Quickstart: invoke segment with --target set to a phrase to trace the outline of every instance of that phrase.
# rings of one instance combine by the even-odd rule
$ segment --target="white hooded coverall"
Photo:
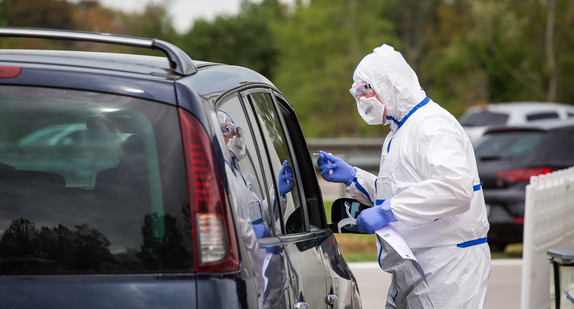
[[[354,81],[369,83],[383,102],[387,112],[386,123],[390,123],[391,130],[383,144],[379,175],[375,176],[358,168],[355,179],[346,189],[347,193],[364,204],[381,205],[384,200],[391,199],[391,210],[398,221],[390,223],[402,235],[420,263],[427,277],[428,285],[424,282],[410,262],[404,262],[396,252],[377,241],[379,266],[393,275],[387,299],[387,308],[483,308],[491,265],[489,248],[486,242],[486,237],[489,226],[473,149],[466,133],[451,114],[429,99],[421,88],[417,76],[399,52],[386,44],[364,57],[355,70],[353,77]]]

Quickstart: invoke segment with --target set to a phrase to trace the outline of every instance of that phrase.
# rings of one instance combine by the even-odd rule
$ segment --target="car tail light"
[[[197,272],[227,272],[239,270],[239,256],[233,221],[229,207],[219,169],[214,159],[212,144],[204,128],[198,120],[188,112],[180,109],[179,113],[181,130],[183,142],[190,204],[191,220],[195,246],[195,260]]]
[[[13,78],[17,77],[20,73],[21,72],[21,68],[20,67],[4,66],[0,66],[0,78],[6,79]]]
[[[502,171],[500,171],[496,174],[498,178],[508,182],[529,182],[531,176],[536,176],[542,174],[547,174],[552,172],[552,168],[546,167],[535,167],[533,168],[525,168]]]

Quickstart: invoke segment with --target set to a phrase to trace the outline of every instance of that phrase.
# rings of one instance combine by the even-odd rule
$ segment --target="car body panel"
[[[151,80],[145,76],[132,74],[112,75],[107,72],[99,70],[77,70],[70,72],[66,72],[66,78],[62,78],[62,70],[55,66],[42,65],[32,67],[23,65],[21,74],[14,78],[1,80],[3,84],[36,86],[98,91],[148,99],[173,104],[177,101],[173,89],[173,82],[164,79],[156,80]],[[14,63],[0,61],[0,65],[14,65]]]
[[[175,308],[180,307],[197,308],[196,290],[197,286],[195,276],[176,276],[148,275],[132,276],[99,276],[32,276],[0,278],[0,306],[7,308],[144,308]],[[217,290],[232,291],[236,288],[234,281],[226,280],[229,284],[217,284]],[[211,290],[215,288],[212,283]]]

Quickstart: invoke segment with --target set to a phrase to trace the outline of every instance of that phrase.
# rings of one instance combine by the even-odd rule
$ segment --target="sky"
[[[174,21],[173,25],[178,32],[182,33],[188,30],[194,20],[202,18],[208,20],[212,20],[219,15],[234,15],[239,12],[241,0],[171,0],[168,11],[169,15],[173,17]],[[107,7],[118,9],[128,12],[141,12],[146,2],[163,2],[160,0],[98,0],[101,4]],[[251,1],[259,3],[261,0],[253,0]]]

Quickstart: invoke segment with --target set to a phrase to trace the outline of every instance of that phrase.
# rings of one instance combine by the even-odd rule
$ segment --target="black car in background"
[[[490,226],[488,241],[493,250],[503,250],[507,244],[523,242],[524,207],[525,203],[525,189],[529,182],[531,176],[540,175],[567,168],[574,165],[574,120],[554,121],[542,121],[527,125],[512,127],[502,127],[489,129],[479,141],[475,148],[479,172],[485,198]]]
[[[307,146],[292,106],[272,83],[256,72],[240,67],[192,60],[178,48],[161,40],[81,32],[0,27],[0,37],[18,37],[125,45],[162,51],[166,57],[96,52],[46,50],[0,50],[0,308],[361,308],[357,282],[343,258],[327,221],[321,193]],[[244,142],[244,158],[235,161],[227,146],[219,118],[220,113],[231,116]],[[284,196],[278,194],[278,174],[285,163],[292,167],[293,189]],[[252,206],[260,209],[260,222],[253,222],[247,209]]]

